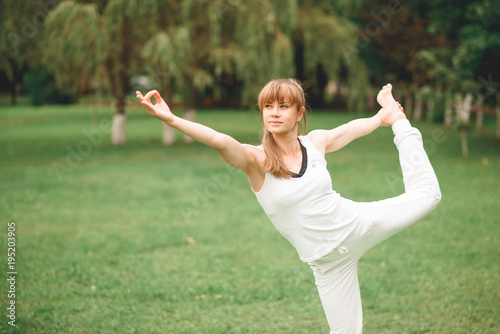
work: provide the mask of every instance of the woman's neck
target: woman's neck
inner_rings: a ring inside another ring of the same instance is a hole
[[[274,139],[281,152],[282,156],[287,157],[294,157],[301,154],[301,150],[297,135],[294,133],[290,133],[285,135],[279,135],[273,134]]]

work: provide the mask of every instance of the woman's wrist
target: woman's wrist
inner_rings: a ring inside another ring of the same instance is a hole
[[[158,117],[159,119],[167,125],[171,127],[174,127],[175,118],[179,118],[177,116],[173,115],[172,115],[173,117],[168,118]]]

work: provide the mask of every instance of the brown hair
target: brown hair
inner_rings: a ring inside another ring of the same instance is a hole
[[[278,103],[283,103],[285,100],[292,105],[296,106],[299,113],[302,112],[303,107],[306,107],[305,102],[305,94],[303,89],[298,81],[294,79],[276,79],[268,82],[261,91],[258,98],[258,106],[262,114],[263,109],[268,102],[278,101]],[[262,145],[266,156],[265,165],[264,167],[266,171],[270,171],[276,178],[290,178],[292,174],[284,164],[281,153],[271,133],[264,127],[264,132],[262,141]],[[302,135],[305,134],[307,121],[305,116],[308,112],[304,111],[304,115],[299,124],[299,131]]]

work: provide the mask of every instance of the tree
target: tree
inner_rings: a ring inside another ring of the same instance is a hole
[[[303,81],[305,86],[312,94],[323,95],[325,86],[329,80],[337,81],[346,80],[349,92],[348,107],[354,110],[363,110],[367,83],[366,68],[357,51],[356,26],[342,13],[346,13],[350,2],[342,1],[337,4],[330,1],[318,0],[314,1],[290,0],[265,0],[244,2],[222,1],[215,1],[217,10],[213,11],[212,23],[214,34],[213,45],[215,49],[213,63],[217,75],[234,72],[237,78],[242,84],[242,99],[244,104],[253,106],[256,96],[264,83],[274,77],[297,77]]]
[[[474,93],[477,101],[477,128],[480,133],[482,129],[483,103],[491,106],[496,109],[497,119],[497,137],[500,138],[500,68],[498,65],[498,59],[500,59],[500,5],[494,1],[479,1],[470,5],[467,17],[470,23],[462,30],[460,35],[461,45],[459,50],[461,59],[466,59],[465,64],[474,68],[474,78],[476,85]]]
[[[2,9],[0,12],[0,29],[2,33],[0,36],[0,68],[6,75],[10,83],[11,104],[16,104],[17,91],[22,82],[23,75],[29,66],[36,67],[40,64],[39,57],[41,31],[48,12],[53,8],[53,4],[49,2],[45,3],[36,3],[32,1],[23,1],[5,0],[2,5]]]
[[[455,54],[452,58],[454,69],[470,82],[474,82],[474,86],[469,84],[469,92],[480,105],[484,103],[497,106],[496,110],[500,110],[500,98],[495,99],[495,95],[500,95],[500,69],[497,62],[500,57],[500,6],[496,0],[483,0],[471,2],[464,0],[460,1],[442,0],[437,2],[433,1],[434,5],[428,13],[431,20],[429,27],[431,33],[444,35],[449,40],[455,41],[453,50]],[[500,113],[498,113],[497,132],[500,138]]]
[[[357,53],[352,55],[341,51],[343,44],[355,42],[356,28],[354,24],[336,14],[333,6],[327,1],[317,1],[315,6],[305,1],[286,0],[278,1],[257,1],[239,2],[226,0],[172,1],[158,1],[157,13],[170,12],[177,13],[167,20],[160,14],[154,15],[154,26],[157,32],[146,42],[142,54],[154,75],[157,86],[164,94],[166,90],[181,96],[189,114],[194,112],[199,95],[209,88],[216,98],[221,97],[220,82],[228,78],[234,79],[241,88],[241,105],[255,106],[255,98],[264,83],[274,77],[292,77],[298,75],[306,80],[305,85],[311,87],[318,82],[318,70],[328,79],[340,80],[342,73],[347,73],[350,107],[357,110],[364,109],[363,95],[366,84],[365,67]],[[172,143],[172,134],[167,126],[163,141],[168,144]],[[300,65],[296,60],[298,49],[302,50]],[[299,11],[302,15],[299,21]]]
[[[185,118],[192,120],[195,116],[199,93],[214,85],[214,80],[210,65],[210,59],[214,51],[211,47],[210,38],[211,25],[206,13],[215,7],[211,2],[195,1],[186,1],[182,2],[165,0],[157,2],[154,18],[156,32],[146,43],[141,53],[154,77],[159,90],[171,97],[174,90],[182,97],[183,103],[186,107],[186,113]],[[173,129],[164,124],[164,144],[169,145],[173,144],[174,140]],[[174,13],[170,16],[166,16],[161,13]],[[185,137],[186,141],[191,141],[190,137]]]
[[[499,73],[494,56],[500,55],[500,36],[498,22],[500,15],[500,6],[489,0],[474,2],[462,2],[440,1],[428,14],[432,18],[428,29],[434,33],[444,35],[447,39],[451,39],[449,48],[436,48],[419,52],[416,58],[422,66],[422,72],[444,89],[446,105],[445,118],[445,125],[451,125],[451,110],[455,108],[457,119],[456,124],[460,131],[462,140],[462,152],[464,157],[468,157],[467,131],[470,126],[470,117],[473,101],[477,101],[480,116],[486,90],[491,97],[495,94],[496,87],[480,87],[477,80],[488,73],[491,78],[493,72]],[[482,125],[481,118],[477,124]]]
[[[299,11],[300,15],[297,25],[299,29],[294,31],[295,45],[300,45],[303,52],[303,74],[305,78],[309,77],[316,82],[319,89],[318,93],[322,94],[327,83],[333,81],[341,84],[345,82],[348,91],[347,100],[347,105],[350,110],[364,111],[368,85],[368,74],[365,64],[360,55],[361,49],[359,36],[362,32],[347,16],[348,9],[355,5],[339,4],[328,1],[300,1]],[[346,8],[343,16],[341,8]]]
[[[143,42],[150,31],[147,15],[155,1],[148,2],[136,0],[117,0],[99,1],[89,2],[63,1],[49,13],[46,23],[44,38],[44,63],[54,74],[61,89],[73,90],[77,88],[78,79],[92,79],[111,91],[113,97],[116,110],[113,120],[112,137],[113,144],[125,144],[125,98],[129,91],[131,78],[143,64],[139,53]]]
[[[393,1],[380,0],[376,1],[364,1],[363,6],[352,12],[359,19],[359,26],[363,28],[361,38],[361,50],[360,54],[368,66],[370,83],[377,86],[390,82],[394,85],[396,98],[401,100],[407,116],[417,120],[425,117],[425,106],[436,104],[436,102],[422,99],[429,87],[423,87],[433,84],[419,68],[420,64],[416,61],[415,56],[420,50],[438,47],[447,47],[450,43],[445,39],[431,35],[428,31],[429,19],[427,13],[431,4],[421,1],[416,2],[404,1]]]
[[[268,0],[243,2],[228,0],[151,0],[147,1],[131,0],[85,1],[64,1],[51,12],[46,21],[44,63],[54,73],[61,89],[76,89],[75,75],[83,80],[93,80],[109,88],[115,98],[116,110],[113,125],[113,143],[124,143],[125,96],[130,89],[130,76],[143,72],[147,65],[162,89],[181,96],[189,111],[194,111],[198,97],[209,87],[217,98],[220,93],[219,81],[232,76],[241,87],[242,105],[253,105],[258,92],[264,83],[273,77],[294,76],[298,74],[305,79],[305,86],[324,88],[328,80],[346,80],[349,91],[349,105],[351,109],[363,110],[366,85],[366,69],[357,52],[342,52],[343,48],[356,42],[356,25],[338,13],[339,8],[345,12],[349,5],[347,0],[334,5],[329,1]],[[302,61],[296,62],[298,52]],[[299,21],[299,12],[303,15]]]

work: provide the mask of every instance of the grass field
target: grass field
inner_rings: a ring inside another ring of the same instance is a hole
[[[15,107],[2,106],[0,110],[0,214],[0,271],[1,333],[329,333],[310,268],[300,261],[295,251],[269,222],[250,189],[244,173],[226,167],[218,153],[197,143],[188,145],[182,142],[167,148],[161,145],[162,124],[140,109],[129,109],[127,132],[128,145],[113,147],[110,143],[109,121],[113,110],[86,106]],[[363,303],[365,333],[500,333],[500,258],[499,243],[500,213],[500,140],[494,138],[494,119],[487,119],[484,135],[470,134],[470,159],[461,158],[459,134],[432,123],[414,123],[424,135],[426,147],[441,184],[443,198],[436,210],[416,224],[368,252],[360,262],[359,272]],[[377,200],[397,195],[403,190],[391,129],[383,128],[327,157],[335,189],[344,197],[361,201]],[[196,120],[245,142],[258,143],[260,133],[259,114],[243,111],[202,111]],[[16,244],[15,327],[8,325],[8,302],[7,223],[15,221]],[[357,116],[352,114],[312,112],[308,129],[335,127]]]

